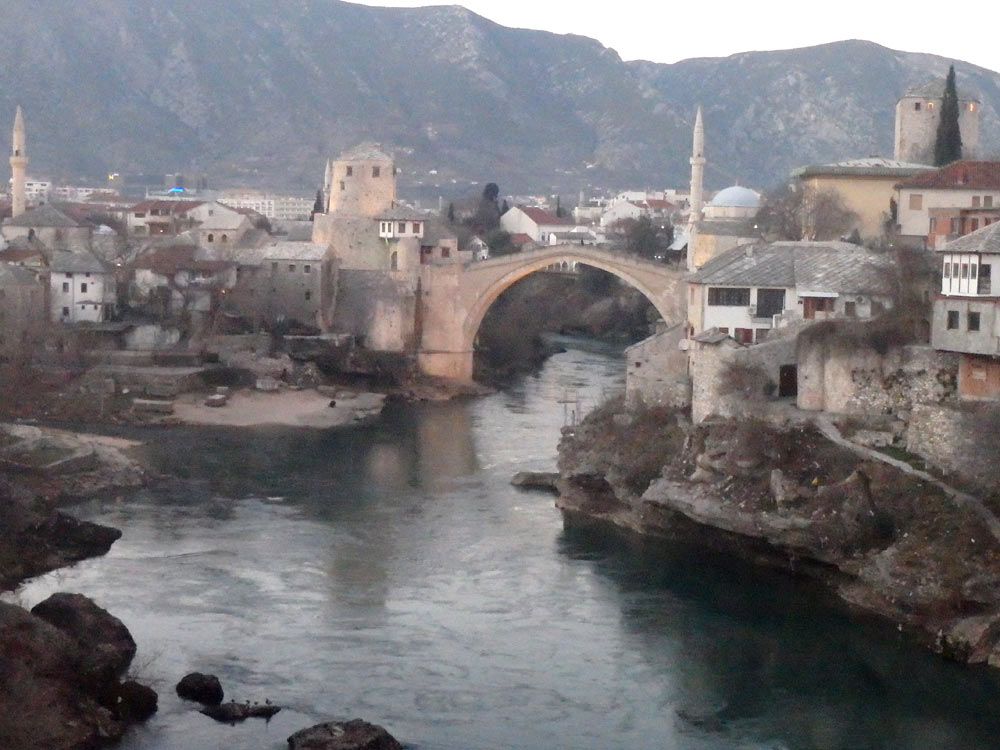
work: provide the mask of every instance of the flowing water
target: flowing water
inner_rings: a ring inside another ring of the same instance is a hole
[[[517,470],[553,470],[560,428],[622,385],[621,356],[590,347],[555,356],[537,373],[486,399],[441,404],[391,405],[377,425],[338,431],[176,429],[141,432],[158,467],[173,477],[130,497],[92,502],[74,509],[82,517],[120,527],[125,534],[108,555],[34,580],[17,592],[18,601],[30,606],[58,589],[85,593],[124,621],[140,645],[133,672],[160,692],[160,712],[125,741],[127,748],[283,748],[290,732],[320,721],[358,716],[384,725],[410,748],[500,748],[790,748],[815,749],[914,748],[967,750],[999,747],[998,681],[984,671],[947,663],[910,644],[892,628],[851,618],[808,584],[692,550],[667,550],[604,530],[565,527],[550,495],[515,490],[508,482]],[[183,674],[196,670],[218,674],[230,699],[274,702],[287,707],[270,722],[218,725],[176,697],[172,687]]]

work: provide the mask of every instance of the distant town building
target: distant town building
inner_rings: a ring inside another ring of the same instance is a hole
[[[0,227],[0,233],[6,240],[14,240],[18,238],[37,238],[48,250],[57,251],[85,252],[91,250],[91,239],[95,227],[92,223],[76,219],[50,203],[20,213],[5,220]]]
[[[992,223],[946,244],[938,253],[941,264],[941,289],[934,303],[931,331],[931,344],[936,349],[960,353],[958,392],[961,398],[1000,400],[1000,284],[992,281],[994,266],[1000,271],[1000,223]]]
[[[541,244],[550,244],[550,234],[571,231],[575,225],[573,222],[559,217],[542,208],[519,205],[511,208],[500,217],[500,224],[501,228],[511,234],[526,234],[535,242]]]
[[[250,209],[273,221],[285,221],[308,220],[311,214],[316,197],[305,197],[250,191],[239,192],[233,191],[226,191],[218,198],[219,202],[231,207]]]
[[[926,83],[910,87],[897,102],[895,110],[895,135],[894,158],[898,161],[930,165],[934,163],[934,146],[945,87],[945,79],[941,78]],[[978,97],[959,88],[958,92],[959,106],[959,126],[962,138],[963,154],[966,158],[975,158],[978,151],[980,102]]]
[[[51,320],[65,323],[100,322],[109,319],[115,312],[117,305],[117,285],[113,269],[88,252],[73,252],[57,251],[49,257],[49,295]]]

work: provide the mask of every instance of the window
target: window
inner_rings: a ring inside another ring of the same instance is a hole
[[[221,241],[222,243],[226,243],[228,240],[228,238],[226,234],[223,234],[221,237]]]
[[[339,183],[339,187],[341,191],[344,191],[345,189],[345,183],[344,181],[340,181]]]
[[[419,234],[420,230],[420,223],[418,222],[413,222],[412,225],[412,232],[415,234]]]
[[[980,330],[980,312],[969,312],[967,315],[967,330],[971,332],[975,332]]]
[[[933,216],[929,221],[929,233],[932,234],[936,233],[936,226],[937,220]]]
[[[959,327],[959,312],[954,310],[948,310],[947,313],[947,324],[946,326],[948,330],[957,330]]]
[[[856,317],[856,302],[852,301],[845,302],[844,312],[846,317]]]
[[[65,274],[65,278],[69,279],[73,277],[73,273],[72,272],[68,272],[66,273]]]
[[[914,110],[916,111],[920,111],[921,109],[921,103],[919,102],[915,102],[914,105]]]
[[[70,286],[68,282],[63,282],[62,287],[62,291],[67,294],[70,290]]]
[[[969,279],[968,272],[968,263],[961,263],[961,279]]]
[[[974,103],[970,103],[968,108],[970,112],[975,111],[975,105]]]
[[[214,209],[209,209],[208,211],[208,215],[211,216],[215,215],[214,214]]]
[[[743,344],[751,344],[753,340],[753,330],[744,328],[734,328],[734,338],[739,342]]]
[[[715,306],[749,306],[750,302],[750,288],[714,288],[710,287],[708,291],[708,305]]]
[[[989,208],[993,206],[993,196],[989,195],[988,196],[984,196],[983,201],[983,207]]]
[[[442,247],[441,250],[441,257],[444,258],[449,258],[450,256],[450,248],[446,247]]]
[[[946,279],[950,277],[950,262],[944,262],[943,269],[943,277]]]
[[[972,208],[976,208],[980,207],[981,200],[980,196],[973,196],[972,199]]]
[[[347,166],[346,169],[346,176],[352,176],[353,174],[353,166]]]
[[[307,274],[312,272],[311,271],[311,265],[307,264],[303,266],[303,272]]]
[[[63,307],[62,310],[62,317],[68,317],[70,313],[70,311],[69,307]]]
[[[957,218],[950,218],[950,234],[960,234],[960,220]]]
[[[210,232],[207,236],[207,242],[212,243],[214,240],[214,234]]]
[[[769,318],[776,314],[780,314],[784,310],[785,296],[785,289],[759,289],[757,293],[757,301],[755,318]]]
[[[84,282],[85,283],[81,283],[80,288],[81,293],[86,293],[88,290],[88,284]]]
[[[288,271],[290,272],[294,272],[296,269],[296,265],[294,264],[289,264],[288,267]]]
[[[380,167],[378,166],[373,166],[372,171],[372,177],[376,178],[380,177]]]
[[[304,293],[304,299],[307,301],[311,300],[312,296],[312,292],[310,290],[306,290]]]
[[[970,274],[969,278],[973,280],[977,278],[977,263],[972,263],[969,270]]]
[[[271,266],[272,273],[276,273],[278,269],[278,264],[277,262],[273,262],[272,261]]]
[[[406,226],[405,222],[398,222],[397,225],[397,232],[400,234],[404,234],[406,230]]]
[[[135,212],[134,214],[134,218],[145,218],[145,212]]]
[[[927,105],[928,110],[933,110],[935,105],[934,106],[934,102],[928,102]]]
[[[922,210],[922,194],[910,194],[909,199],[908,205],[910,210]]]
[[[979,267],[979,276],[977,294],[991,294],[991,264],[981,263]]]

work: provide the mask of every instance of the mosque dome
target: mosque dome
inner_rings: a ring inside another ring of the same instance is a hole
[[[708,206],[715,207],[751,208],[756,210],[760,205],[760,198],[759,194],[752,190],[741,186],[735,185],[722,190],[709,202]]]

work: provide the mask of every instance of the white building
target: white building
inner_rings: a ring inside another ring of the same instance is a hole
[[[713,258],[688,277],[688,338],[710,329],[717,329],[744,344],[763,340],[771,329],[796,319],[816,320],[838,317],[870,318],[889,304],[886,274],[887,258],[861,247],[840,241],[822,242],[790,241],[736,247]]]
[[[1000,161],[977,161],[961,160],[932,171],[927,171],[897,184],[898,196],[897,220],[900,234],[915,241],[924,241],[930,235],[937,234],[941,228],[932,225],[930,209],[988,209],[1000,206]]]
[[[100,322],[108,319],[114,312],[117,305],[117,284],[112,270],[90,253],[54,252],[49,259],[50,315],[52,321],[65,323]]]
[[[575,227],[574,223],[556,216],[543,209],[536,207],[516,206],[511,208],[500,217],[500,227],[511,234],[524,234],[530,237],[532,241],[543,244],[549,244],[549,234],[570,231]]]
[[[271,220],[287,221],[302,220],[308,220],[312,212],[315,198],[287,195],[281,195],[256,191],[234,192],[227,191],[218,201],[230,207],[250,209]]]

